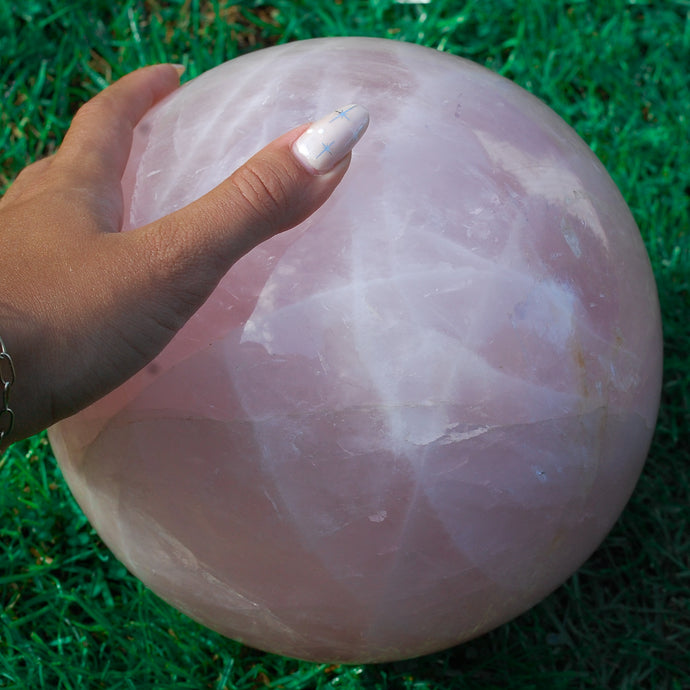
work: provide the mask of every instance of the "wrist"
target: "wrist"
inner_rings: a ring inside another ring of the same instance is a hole
[[[11,443],[13,428],[14,430],[14,413],[10,405],[10,393],[15,381],[15,372],[14,363],[11,356],[7,350],[1,336],[0,337],[0,450],[2,450]]]
[[[28,318],[25,328],[19,328],[14,319],[3,316],[0,349],[0,454],[12,444],[33,435],[46,428],[52,423],[51,412],[52,399],[47,366],[49,366],[49,349],[45,344],[50,340],[43,338],[43,348],[37,346],[38,337],[33,337]]]

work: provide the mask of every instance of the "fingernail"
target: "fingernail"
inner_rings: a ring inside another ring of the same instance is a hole
[[[296,141],[293,145],[294,154],[310,172],[324,173],[330,170],[349,153],[365,132],[369,123],[369,113],[363,106],[352,104],[337,109],[332,113],[313,123],[309,127]]]
[[[181,77],[184,73],[186,69],[186,66],[182,64],[170,63],[169,63],[177,72],[178,73],[178,77]]]

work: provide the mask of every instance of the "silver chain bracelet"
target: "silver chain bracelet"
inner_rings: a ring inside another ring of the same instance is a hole
[[[2,339],[0,336],[0,385],[2,397],[2,403],[0,406],[0,443],[11,433],[14,423],[14,414],[9,405],[9,400],[10,390],[15,380],[15,371],[13,361],[6,349]]]

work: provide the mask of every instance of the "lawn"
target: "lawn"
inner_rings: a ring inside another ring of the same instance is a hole
[[[679,689],[690,687],[690,247],[690,118],[690,2],[686,0],[530,0],[432,0],[422,4],[387,0],[277,0],[261,2],[122,0],[0,0],[0,190],[4,190],[25,164],[55,151],[78,105],[127,71],[151,62],[170,61],[187,65],[186,80],[225,60],[269,45],[319,36],[366,35],[414,42],[473,59],[534,92],[571,124],[604,162],[632,209],[649,252],[657,280],[664,322],[665,378],[657,431],[638,489],[612,532],[590,560],[556,592],[523,616],[481,638],[441,653],[404,662],[367,666],[318,665],[258,652],[210,632],[170,608],[125,571],[95,534],[66,489],[44,434],[13,445],[0,460],[0,687],[21,689],[162,688],[253,690],[261,688],[423,689]]]

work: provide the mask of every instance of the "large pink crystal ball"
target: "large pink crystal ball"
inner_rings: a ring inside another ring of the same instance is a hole
[[[350,171],[330,201],[303,225],[263,244],[234,266],[205,305],[156,361],[108,397],[51,430],[50,437],[66,477],[87,516],[116,555],[155,592],[207,626],[259,648],[307,659],[352,662],[392,660],[432,652],[478,635],[530,608],[565,579],[592,553],[614,523],[633,490],[649,447],[658,407],[662,353],[658,300],[648,257],[630,212],[602,165],[572,130],[537,98],[480,66],[430,49],[386,40],[352,38],[305,41],[267,49],[233,60],[190,82],[153,110],[139,125],[123,185],[128,227],[147,223],[200,197],[275,136],[346,103],[362,103],[371,113],[371,127],[354,152]]]

